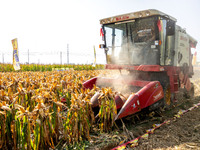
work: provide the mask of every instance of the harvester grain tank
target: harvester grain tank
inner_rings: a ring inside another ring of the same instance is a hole
[[[116,119],[122,118],[136,113],[145,108],[153,110],[161,106],[168,106],[177,101],[177,94],[181,88],[186,90],[188,95],[192,95],[194,89],[190,79],[194,73],[193,72],[191,48],[196,48],[197,41],[188,34],[187,34],[186,30],[175,24],[177,20],[169,15],[157,10],[150,9],[142,11],[125,14],[107,18],[100,20],[102,27],[100,31],[104,43],[99,46],[105,50],[105,52],[107,63],[105,66],[106,69],[112,69],[125,70],[129,71],[129,77],[123,76],[123,78],[112,78],[96,77],[89,80],[83,84],[85,88],[93,88],[94,85],[101,85],[111,86],[114,84],[112,83],[126,85],[131,89],[133,94],[131,94],[126,101],[116,96],[115,101],[119,111]],[[98,98],[94,98],[91,102],[93,107],[98,106]]]

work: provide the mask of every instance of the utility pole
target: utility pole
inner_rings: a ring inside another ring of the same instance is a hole
[[[69,44],[67,44],[67,64],[69,64]]]
[[[28,58],[28,65],[29,63],[29,48],[28,50],[28,54],[27,52]]]
[[[62,52],[60,52],[60,63],[62,66]]]

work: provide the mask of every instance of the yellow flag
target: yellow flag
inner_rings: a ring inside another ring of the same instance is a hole
[[[17,38],[16,38],[12,40],[13,50],[13,66],[15,70],[20,70],[19,58],[18,51],[18,47]]]

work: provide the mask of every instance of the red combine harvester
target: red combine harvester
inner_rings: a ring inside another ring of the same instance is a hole
[[[181,88],[186,90],[188,95],[194,94],[194,89],[190,79],[194,73],[193,72],[191,48],[195,48],[197,43],[196,40],[186,33],[186,31],[176,24],[176,19],[164,13],[157,10],[149,9],[151,10],[145,10],[112,17],[100,20],[102,27],[100,31],[104,44],[100,44],[100,48],[104,48],[107,62],[105,69],[112,69],[125,70],[129,71],[129,76],[125,75],[118,78],[113,78],[96,77],[87,81],[82,85],[86,88],[92,89],[94,85],[103,85],[112,87],[113,83],[117,84],[122,87],[126,85],[131,89],[134,94],[130,94],[127,100],[123,100],[118,96],[115,97],[116,106],[119,111],[116,119],[122,118],[136,113],[145,108],[152,110],[162,106],[168,106],[175,102],[177,97],[177,94]],[[90,100],[93,107],[98,106],[98,98]]]

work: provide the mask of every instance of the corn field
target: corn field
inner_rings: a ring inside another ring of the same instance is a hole
[[[21,67],[20,71],[49,71],[55,70],[55,68],[59,70],[60,69],[64,68],[76,70],[88,70],[103,69],[104,67],[104,65],[102,65],[98,64],[94,66],[92,65],[76,65],[66,64],[62,65],[56,64],[51,65],[45,64],[47,65],[39,64],[29,64],[31,65],[25,64],[20,64],[20,69]],[[11,64],[1,64],[0,62],[0,72],[9,72],[14,71],[13,65]]]
[[[66,71],[25,72],[1,72],[0,77],[0,149],[18,150],[25,149],[31,150],[48,149],[68,149],[69,145],[74,145],[83,141],[90,141],[90,132],[97,128],[99,132],[107,132],[112,128],[117,111],[114,100],[114,92],[109,88],[101,88],[95,87],[91,90],[83,88],[82,83],[87,80],[103,72],[99,70],[79,71],[71,70]],[[90,100],[97,91],[101,93],[99,98],[100,106],[98,116],[98,120],[95,124],[95,117],[90,104]],[[63,100],[66,102],[61,102]]]

